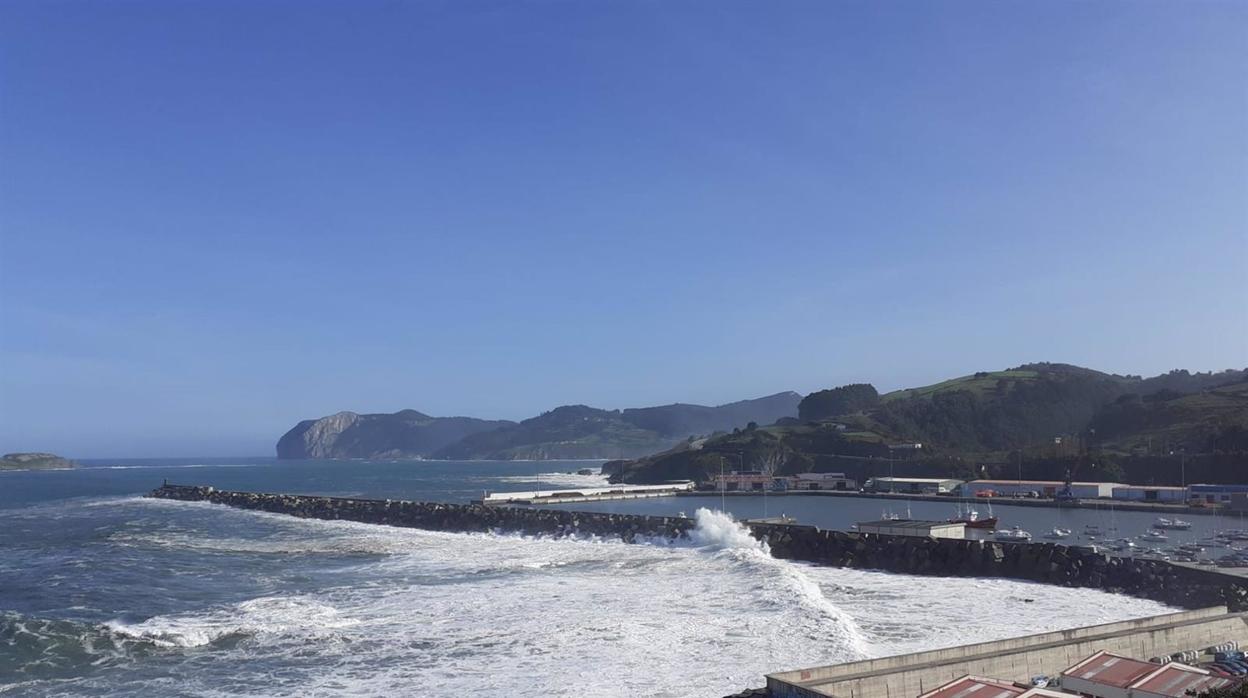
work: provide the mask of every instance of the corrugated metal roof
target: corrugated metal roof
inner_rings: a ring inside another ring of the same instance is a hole
[[[1189,667],[1177,665],[1170,665],[1152,675],[1136,682],[1131,688],[1158,694],[1180,698],[1186,695],[1189,690],[1199,692],[1229,683],[1225,679],[1207,674]]]
[[[932,528],[953,527],[962,526],[965,524],[945,521],[929,521],[898,519],[886,519],[884,520],[858,523],[859,528],[866,526],[869,527],[883,527],[922,530],[927,530]]]
[[[1125,688],[1157,669],[1159,665],[1106,653],[1099,653],[1081,663],[1065,671],[1063,675],[1121,688]]]
[[[1007,682],[976,676],[964,676],[922,695],[918,698],[1016,698],[1025,692],[1025,689],[1017,687]]]

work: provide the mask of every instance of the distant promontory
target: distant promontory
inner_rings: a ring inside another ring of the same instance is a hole
[[[0,459],[0,470],[42,470],[69,469],[75,467],[75,462],[50,453],[24,452],[4,454]]]
[[[693,435],[727,431],[752,424],[770,424],[784,417],[796,417],[801,394],[788,392],[716,406],[678,404],[619,410],[605,410],[582,405],[565,405],[520,422],[482,420],[469,417],[432,417],[412,409],[390,414],[361,414],[345,412],[299,423],[277,442],[277,457],[284,459],[443,459],[447,460],[588,459],[635,458],[662,451]]]

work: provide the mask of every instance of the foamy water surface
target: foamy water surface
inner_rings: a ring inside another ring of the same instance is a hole
[[[0,695],[406,695],[719,696],[762,683],[764,673],[1164,612],[1161,604],[1096,592],[1000,580],[920,578],[777,561],[727,515],[700,509],[693,540],[673,545],[430,532],[343,522],[308,521],[211,505],[123,498],[40,505],[0,512],[5,531],[29,531],[0,566],[0,582],[7,582],[0,620]],[[71,554],[52,565],[38,543],[39,530],[54,513],[64,531],[80,536]]]

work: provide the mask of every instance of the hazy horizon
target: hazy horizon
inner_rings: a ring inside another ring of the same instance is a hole
[[[580,4],[286,3],[15,2],[0,5],[0,443],[4,450],[47,450],[78,458],[266,454],[295,422],[344,410],[522,419],[566,403],[618,408],[684,402],[710,404],[865,381],[884,391],[1042,360],[1119,373],[1220,370],[1248,366],[1248,109],[1247,4],[1134,2],[749,4],[607,3]]]

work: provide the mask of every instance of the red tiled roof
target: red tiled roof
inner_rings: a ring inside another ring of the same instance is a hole
[[[975,676],[964,676],[920,696],[920,698],[1016,698],[1026,691],[1007,682]]]

